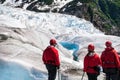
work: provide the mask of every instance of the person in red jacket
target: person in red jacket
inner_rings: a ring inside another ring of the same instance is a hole
[[[120,80],[120,68],[119,70],[119,74],[118,77],[119,75],[118,80]],[[118,53],[119,55],[119,64],[120,62],[120,52]]]
[[[48,70],[48,80],[55,80],[57,71],[58,68],[59,70],[60,64],[60,63],[58,51],[55,47],[57,44],[55,39],[51,39],[49,43],[51,44],[43,51],[43,54],[42,59],[45,65],[46,65],[46,69]]]
[[[101,62],[99,55],[94,51],[95,48],[93,44],[89,44],[88,47],[88,52],[84,59],[84,72],[86,72],[88,77],[88,80],[97,80],[98,75],[100,74],[100,70]]]
[[[106,41],[105,46],[106,44],[106,47],[104,51],[103,51],[101,55],[101,59],[102,63],[103,71],[106,75],[106,80],[117,80],[118,78],[118,70],[120,67],[119,58],[117,52],[112,46],[112,42],[110,41]]]

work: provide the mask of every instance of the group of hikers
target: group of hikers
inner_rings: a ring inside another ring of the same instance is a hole
[[[102,53],[100,57],[95,51],[95,46],[93,44],[89,44],[88,47],[88,52],[84,59],[84,72],[86,72],[88,77],[88,80],[97,80],[97,78],[100,73],[101,69],[103,70],[103,74],[104,72],[106,76],[106,80],[120,80],[120,57],[117,52],[112,46],[112,42],[110,41],[106,41],[105,44],[106,48],[105,49]]]
[[[100,74],[100,73],[102,70],[104,74],[105,72],[106,80],[120,80],[120,57],[117,52],[112,46],[112,42],[110,41],[106,41],[105,44],[106,48],[105,49],[101,54],[101,56],[97,55],[99,54],[95,52],[95,48],[94,44],[89,44],[88,47],[88,52],[86,56],[84,58],[84,65],[83,69],[84,73],[86,72],[88,79],[89,80],[97,80],[97,78]],[[58,50],[54,47],[58,44],[57,43],[55,39],[51,39],[49,43],[51,44],[43,51],[43,54],[42,59],[45,65],[47,70],[48,70],[48,80],[55,80],[57,72],[57,71],[60,67],[60,62]]]

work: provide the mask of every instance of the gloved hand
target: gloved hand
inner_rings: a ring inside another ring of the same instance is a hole
[[[83,72],[86,72],[85,68],[84,70],[83,68]]]
[[[60,66],[57,66],[57,69],[60,69]]]
[[[83,72],[86,72],[84,69]]]

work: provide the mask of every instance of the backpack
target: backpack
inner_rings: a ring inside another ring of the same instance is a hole
[[[100,66],[96,66],[94,67],[93,67],[95,71],[99,72],[98,73],[99,76],[100,74],[101,69]]]

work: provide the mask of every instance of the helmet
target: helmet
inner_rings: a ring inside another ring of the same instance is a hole
[[[93,44],[89,44],[88,46],[88,50],[93,51],[94,51],[95,48]]]
[[[51,44],[49,45],[52,45],[57,44],[57,43],[55,39],[51,39],[49,43]]]
[[[108,41],[106,41],[105,45],[107,46],[105,47],[110,47],[112,44],[112,42]]]

